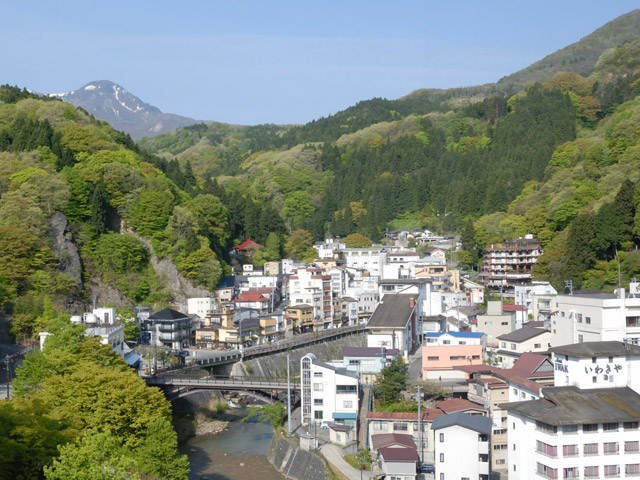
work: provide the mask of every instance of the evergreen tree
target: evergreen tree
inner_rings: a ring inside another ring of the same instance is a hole
[[[106,232],[108,228],[109,204],[106,192],[102,183],[98,183],[95,188],[91,198],[91,218],[89,222],[95,229],[97,235],[100,235]]]

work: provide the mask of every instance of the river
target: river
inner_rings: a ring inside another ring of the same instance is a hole
[[[237,408],[238,420],[230,422],[228,430],[219,435],[193,437],[180,447],[181,453],[187,454],[191,465],[190,480],[199,480],[203,478],[210,480],[282,480],[286,478],[272,467],[266,457],[267,447],[273,435],[273,430],[271,426],[258,423],[254,421],[240,422],[246,411]]]

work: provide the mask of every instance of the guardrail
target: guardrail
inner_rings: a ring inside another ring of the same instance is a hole
[[[148,385],[161,386],[189,387],[208,388],[212,388],[226,390],[244,389],[255,390],[283,390],[287,389],[287,382],[278,381],[250,380],[243,379],[239,380],[211,376],[207,377],[166,376],[156,377],[144,377]],[[295,390],[299,390],[300,386],[299,382],[290,382],[291,389]]]

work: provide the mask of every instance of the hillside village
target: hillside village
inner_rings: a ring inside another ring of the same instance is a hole
[[[592,291],[557,292],[549,283],[532,281],[530,272],[542,250],[538,241],[530,236],[488,248],[478,283],[448,265],[449,253],[457,247],[454,239],[430,238],[430,232],[395,232],[388,245],[352,249],[334,238],[315,245],[318,257],[307,265],[288,260],[266,263],[260,271],[251,264],[251,256],[263,246],[249,240],[233,251],[242,259],[242,271],[224,278],[213,297],[189,298],[183,312],[167,309],[153,313],[146,309],[139,309],[140,342],[175,354],[191,352],[187,364],[206,351],[238,351],[241,355],[256,348],[351,327],[364,327],[367,346],[343,347],[342,358],[320,359],[308,352],[294,369],[302,380],[300,403],[302,434],[316,430],[309,448],[317,447],[318,430],[344,454],[370,450],[373,470],[365,474],[407,480],[419,478],[574,478],[630,477],[640,475],[640,371],[640,289],[637,281],[611,294]],[[133,365],[141,360],[123,341],[123,327],[115,322],[115,309],[98,309],[84,318],[91,335],[100,335]],[[408,371],[403,396],[406,411],[378,410],[374,390],[394,362],[406,365]],[[421,258],[405,241],[411,235],[432,245]],[[417,387],[435,386],[437,394],[421,394]]]

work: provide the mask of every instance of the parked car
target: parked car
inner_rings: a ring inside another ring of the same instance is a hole
[[[423,464],[418,468],[418,472],[421,473],[434,473],[435,471],[435,466],[431,464]]]

